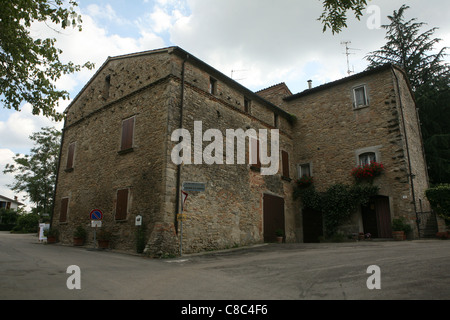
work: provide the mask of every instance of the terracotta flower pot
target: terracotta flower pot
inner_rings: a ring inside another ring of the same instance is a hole
[[[393,231],[392,235],[393,235],[394,240],[398,241],[402,241],[405,240],[405,236],[404,231]]]
[[[84,244],[84,238],[76,237],[74,237],[73,240],[73,245],[76,246],[83,246]]]
[[[98,247],[101,249],[105,249],[109,248],[109,240],[98,240]]]
[[[50,244],[56,243],[56,237],[52,236],[47,236],[47,243]]]

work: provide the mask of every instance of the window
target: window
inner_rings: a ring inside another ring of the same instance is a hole
[[[62,198],[61,203],[60,213],[60,217],[59,221],[62,222],[67,222],[68,206],[69,202],[69,198]]]
[[[354,88],[353,91],[354,104],[354,108],[359,108],[364,107],[369,105],[367,93],[366,86],[359,86],[361,87]]]
[[[128,188],[126,189],[121,189],[117,191],[116,209],[115,216],[115,220],[124,220],[127,218],[128,208],[128,200],[129,190]]]
[[[373,152],[366,152],[368,153],[364,153],[360,155],[359,156],[359,164],[362,165],[366,165],[371,163],[372,162],[376,162],[376,154]]]
[[[133,147],[134,131],[135,117],[132,117],[122,121],[122,132],[121,147],[120,151],[131,151]]]
[[[279,126],[279,118],[278,114],[274,113],[274,127],[278,128]]]
[[[247,98],[244,98],[244,109],[246,113],[250,113],[251,109],[251,100]]]
[[[261,168],[260,155],[260,143],[258,139],[251,139],[250,148],[251,148],[251,152],[249,162],[251,166],[251,168],[259,169]]]
[[[109,75],[105,77],[105,81],[104,88],[103,98],[105,99],[109,98],[110,93],[111,77],[110,75]]]
[[[300,178],[305,176],[309,177],[313,175],[312,174],[311,166],[308,162],[308,164],[302,164],[298,166],[298,177]]]
[[[289,164],[289,156],[288,152],[284,151],[281,152],[282,158],[282,176],[286,178],[288,178],[290,177]]]
[[[214,95],[216,94],[217,84],[217,80],[215,80],[215,79],[211,77],[210,80],[210,84],[209,93]]]
[[[70,144],[68,149],[68,153],[66,167],[66,171],[72,171],[74,166],[74,158],[76,143],[74,142]]]

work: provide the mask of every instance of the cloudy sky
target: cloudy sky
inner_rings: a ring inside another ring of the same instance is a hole
[[[57,33],[45,25],[34,25],[32,32],[35,37],[52,37],[57,39],[57,46],[63,50],[62,60],[82,64],[87,61],[93,62],[99,68],[107,57],[176,45],[184,49],[250,89],[256,91],[284,81],[294,94],[307,88],[307,80],[312,79],[315,86],[345,77],[348,70],[344,42],[351,41],[350,69],[360,73],[368,66],[364,58],[367,53],[378,49],[384,44],[385,30],[375,28],[379,11],[382,25],[388,23],[387,16],[406,2],[410,7],[405,17],[428,23],[427,28],[439,27],[434,36],[443,39],[438,48],[450,46],[450,1],[436,0],[373,0],[368,2],[372,9],[360,21],[350,18],[348,28],[339,34],[323,33],[321,24],[317,19],[322,11],[322,0],[317,0],[78,0],[80,13],[83,19],[83,31],[67,30]],[[48,119],[31,115],[29,106],[24,103],[21,113],[0,108],[0,194],[11,197],[15,194],[6,186],[14,180],[12,176],[3,174],[4,167],[16,153],[28,153],[31,147],[29,136],[44,126],[62,127],[62,123],[54,123]],[[91,70],[64,77],[57,82],[58,88],[67,90],[74,97],[96,71]],[[70,101],[63,101],[58,109],[63,111]]]

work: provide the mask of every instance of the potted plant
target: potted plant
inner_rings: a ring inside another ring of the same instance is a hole
[[[394,240],[400,241],[402,240],[406,240],[406,237],[408,233],[412,231],[412,230],[411,226],[407,223],[405,218],[403,217],[399,217],[401,218],[395,218],[392,223],[393,235]]]
[[[277,229],[275,232],[276,237],[277,239],[277,243],[282,243],[283,241],[283,239],[284,233],[282,229]]]
[[[50,228],[50,229],[44,231],[44,236],[48,237],[47,238],[47,243],[52,244],[52,243],[56,243],[58,239],[59,233],[58,229],[54,228]]]
[[[102,229],[98,232],[97,237],[98,248],[104,249],[109,248],[109,244],[112,236],[112,233],[106,230]]]
[[[85,240],[87,235],[87,231],[80,225],[75,229],[73,236],[73,242],[75,246],[80,246],[84,245]]]

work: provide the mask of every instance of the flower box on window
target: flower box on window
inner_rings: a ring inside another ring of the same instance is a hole
[[[362,165],[356,166],[358,167],[353,168],[351,173],[357,182],[361,182],[365,181],[372,182],[374,178],[380,176],[381,174],[384,170],[385,169],[383,164],[373,161],[368,164]]]

